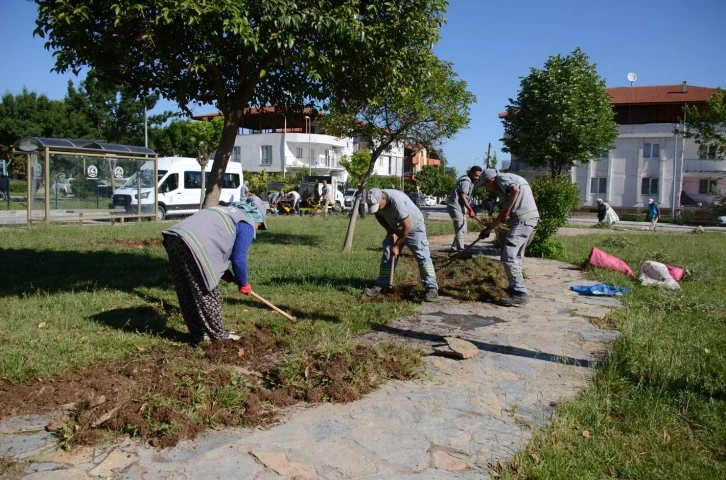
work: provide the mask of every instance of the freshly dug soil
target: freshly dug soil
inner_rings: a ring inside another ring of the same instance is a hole
[[[326,355],[319,352],[305,352],[306,363],[284,364],[283,346],[261,329],[239,340],[204,344],[198,347],[176,346],[161,351],[141,352],[125,361],[21,384],[0,383],[0,418],[32,413],[52,413],[57,417],[46,428],[57,433],[63,446],[97,443],[107,433],[126,433],[146,440],[158,447],[172,446],[184,439],[192,439],[208,428],[243,425],[248,426],[272,424],[280,420],[281,409],[299,402],[317,403],[325,401],[348,402],[356,400],[389,378],[407,379],[417,374],[421,367],[420,354],[416,368],[411,369],[410,350],[405,362],[397,358],[402,349],[393,345],[355,346],[350,351]]]

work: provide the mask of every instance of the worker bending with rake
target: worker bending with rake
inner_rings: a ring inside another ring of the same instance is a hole
[[[501,258],[509,283],[509,298],[502,299],[499,303],[505,306],[516,306],[528,303],[529,298],[522,272],[523,261],[526,247],[533,241],[535,228],[539,220],[539,215],[530,186],[525,179],[517,175],[508,173],[504,174],[498,172],[494,169],[485,169],[481,176],[482,182],[488,192],[495,192],[506,195],[503,206],[498,217],[484,230],[480,233],[479,238],[486,239],[496,227],[508,219],[509,231],[503,242],[501,253]]]
[[[219,284],[220,279],[237,283],[240,293],[248,295],[252,294],[247,271],[247,254],[258,228],[267,229],[265,221],[265,206],[257,196],[250,196],[231,205],[203,209],[181,222],[162,232],[182,315],[191,335],[191,343],[195,344],[207,339],[214,341],[227,340],[239,340],[239,336],[231,334],[222,326],[222,299]],[[226,269],[231,261],[234,274]]]
[[[447,211],[453,221],[455,234],[450,253],[454,253],[464,250],[465,237],[468,231],[467,216],[474,218],[476,214],[470,202],[474,186],[479,180],[482,169],[478,166],[474,166],[469,169],[466,175],[459,178],[454,188],[449,195],[447,206]]]
[[[430,253],[424,218],[421,212],[406,194],[400,191],[393,189],[382,190],[375,187],[368,192],[367,201],[370,213],[374,214],[378,221],[387,233],[382,244],[383,253],[380,265],[379,276],[374,287],[365,289],[365,295],[376,298],[383,291],[392,287],[392,275],[403,247],[407,246],[417,261],[422,283],[425,289],[424,300],[430,302],[436,301],[438,294],[438,287],[434,268]]]

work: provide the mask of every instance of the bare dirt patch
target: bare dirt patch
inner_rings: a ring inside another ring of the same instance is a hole
[[[57,433],[62,447],[96,443],[107,434],[126,434],[146,440],[155,446],[169,447],[184,439],[192,439],[208,428],[243,425],[248,426],[271,424],[280,421],[282,409],[299,402],[317,403],[325,401],[347,402],[356,400],[390,378],[410,379],[420,373],[422,365],[420,352],[393,345],[349,346],[334,352],[309,351],[287,357],[282,343],[260,329],[240,340],[205,344],[198,347],[176,346],[161,351],[143,352],[123,362],[20,384],[0,383],[0,418],[29,413],[52,413],[55,418],[46,428]]]

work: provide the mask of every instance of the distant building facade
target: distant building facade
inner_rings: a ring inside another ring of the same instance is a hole
[[[698,144],[674,133],[684,115],[683,106],[688,105],[706,109],[706,100],[718,90],[684,84],[674,85],[608,88],[619,130],[614,149],[601,154],[600,159],[570,169],[571,180],[579,185],[583,206],[595,207],[597,198],[602,198],[612,206],[639,209],[646,208],[651,197],[666,209],[688,206],[705,209],[714,199],[713,189],[726,189],[726,161],[714,160],[713,150],[702,159],[698,153]],[[532,169],[512,156],[510,171],[530,177],[549,174],[545,171]]]

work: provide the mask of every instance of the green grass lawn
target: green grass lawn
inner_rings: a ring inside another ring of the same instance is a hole
[[[682,292],[673,292],[640,285],[621,275],[600,270],[592,271],[592,277],[605,282],[630,287],[632,292],[625,298],[625,307],[610,314],[609,322],[622,333],[622,338],[613,345],[608,366],[597,373],[593,385],[575,400],[559,406],[554,424],[535,433],[534,438],[501,473],[507,478],[556,478],[560,479],[617,478],[709,479],[726,478],[726,281],[726,234],[646,235],[614,235],[601,237],[583,236],[561,238],[568,251],[568,261],[578,265],[586,259],[591,247],[596,246],[627,261],[636,273],[641,262],[648,259],[688,268],[689,276],[681,282]]]
[[[165,251],[160,243],[162,230],[172,224],[147,222],[128,226],[58,227],[0,230],[0,265],[4,265],[1,286],[3,320],[0,324],[0,379],[11,382],[56,375],[66,370],[78,370],[95,364],[112,362],[137,353],[137,346],[148,350],[160,345],[187,341],[187,330],[180,315]],[[372,217],[358,222],[353,254],[340,253],[348,219],[270,218],[270,231],[259,233],[251,249],[249,269],[251,282],[256,292],[301,319],[285,337],[286,347],[292,353],[312,346],[343,342],[375,325],[411,313],[415,305],[409,302],[360,302],[362,288],[373,284],[377,276],[383,230]],[[224,312],[226,328],[240,333],[251,332],[257,324],[277,332],[286,327],[288,322],[251,297],[240,295],[232,286],[224,284]],[[399,272],[400,277],[418,274],[413,259],[408,257]],[[431,222],[430,229],[441,232],[451,230],[450,222]]]

